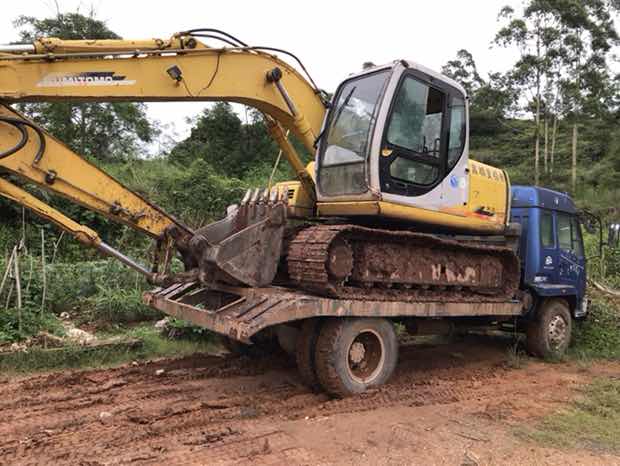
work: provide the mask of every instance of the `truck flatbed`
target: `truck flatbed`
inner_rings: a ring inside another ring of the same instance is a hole
[[[157,288],[144,294],[144,303],[165,313],[245,343],[251,343],[251,337],[265,328],[314,317],[419,317],[424,318],[502,316],[517,316],[522,314],[522,302],[516,301],[440,302],[436,301],[412,302],[347,300],[322,297],[282,287],[251,288],[216,285],[205,287],[196,282],[171,285],[166,288]],[[221,297],[227,298],[222,302]]]

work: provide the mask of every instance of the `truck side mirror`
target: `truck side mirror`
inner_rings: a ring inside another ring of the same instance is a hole
[[[620,246],[620,223],[613,223],[609,225],[608,234],[608,240],[607,242],[608,246],[614,248]]]

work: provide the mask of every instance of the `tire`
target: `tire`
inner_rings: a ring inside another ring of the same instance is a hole
[[[392,374],[396,366],[398,358],[398,342],[392,323],[386,319],[378,318],[333,318],[326,321],[320,331],[316,346],[315,362],[318,379],[322,387],[331,395],[338,397],[344,397],[363,392],[368,388],[378,386],[386,382]]]
[[[541,358],[552,358],[562,356],[566,351],[570,343],[572,332],[572,319],[569,308],[565,300],[559,299],[553,299],[543,302],[534,319],[527,324],[526,335],[526,346],[529,353],[534,356]]]
[[[313,319],[308,319],[303,322],[297,341],[296,356],[297,368],[303,383],[314,391],[319,391],[321,387],[317,376],[315,362],[316,345],[322,321],[317,318]]]

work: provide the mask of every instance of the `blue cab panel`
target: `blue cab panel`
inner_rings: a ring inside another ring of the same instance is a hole
[[[563,297],[569,302],[575,317],[583,317],[587,311],[585,302],[586,280],[586,262],[580,225],[577,214],[577,210],[571,198],[566,194],[544,188],[516,185],[511,188],[512,203],[511,212],[511,221],[521,224],[522,232],[519,247],[519,255],[521,263],[521,286],[539,297]]]

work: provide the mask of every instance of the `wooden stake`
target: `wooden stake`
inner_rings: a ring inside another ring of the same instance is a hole
[[[8,260],[7,266],[1,283],[0,286],[0,296],[2,293],[8,277],[9,277],[12,266],[14,259],[16,253],[17,247],[15,246]]]
[[[46,270],[45,249],[45,238],[44,231],[45,230],[41,229],[41,257],[42,269],[43,285],[42,296],[41,309],[41,313],[44,311],[46,298],[47,286]]]
[[[30,289],[30,285],[31,285],[34,272],[34,259],[33,255],[29,254],[28,253],[29,261],[29,271],[27,284],[26,289],[26,294],[28,294]]]
[[[22,329],[22,304],[21,283],[19,265],[19,255],[16,253],[14,263],[13,261],[14,267],[14,274],[16,293],[17,300],[18,320],[18,327],[21,335]]]
[[[8,310],[9,308],[10,302],[11,300],[14,287],[14,283],[15,282],[11,281],[11,285],[8,292],[7,297],[5,308],[5,310]]]

